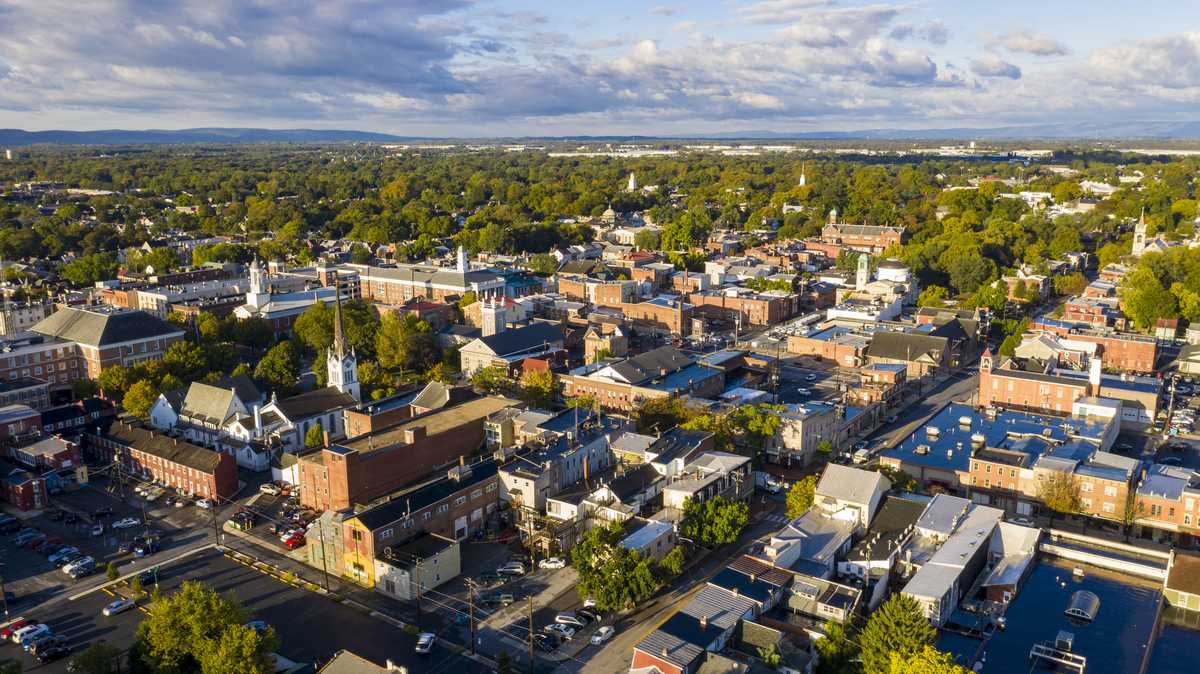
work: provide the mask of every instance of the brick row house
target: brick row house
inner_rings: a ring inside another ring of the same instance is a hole
[[[238,478],[236,460],[230,455],[213,451],[132,423],[119,421],[112,424],[106,433],[88,432],[84,435],[85,448],[106,460],[119,462],[124,472],[141,479],[169,486],[193,496],[221,500],[231,498],[238,490]]]

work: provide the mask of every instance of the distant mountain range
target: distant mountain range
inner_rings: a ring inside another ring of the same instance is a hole
[[[1129,121],[1097,123],[1060,123],[982,128],[899,129],[887,128],[850,131],[824,131],[792,132],[749,130],[716,133],[660,135],[576,135],[519,138],[524,141],[596,141],[607,142],[669,140],[772,140],[959,140],[970,139],[993,140],[1075,140],[1200,139],[1200,122]],[[16,129],[0,129],[0,146],[15,147],[42,143],[94,145],[268,143],[402,142],[438,140],[432,137],[405,136],[353,130],[233,128],[215,128],[71,131],[65,130],[27,131]]]
[[[350,130],[230,128],[193,128],[174,130],[119,130],[71,131],[65,130],[27,131],[16,129],[0,129],[0,146],[20,146],[36,144],[123,145],[144,144],[193,144],[310,142],[390,142],[409,140],[396,135]]]

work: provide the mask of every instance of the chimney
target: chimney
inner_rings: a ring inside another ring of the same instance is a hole
[[[262,433],[262,424],[261,409],[260,405],[256,403],[253,406],[252,410],[256,433]]]
[[[416,426],[414,427],[406,428],[404,432],[405,443],[411,445],[426,437],[426,428],[423,426]]]
[[[460,467],[465,466],[465,456],[460,454],[459,459],[459,465]]]
[[[322,434],[323,442],[323,447],[327,449],[330,445],[330,437],[329,433],[326,429]]]
[[[669,657],[669,651],[667,647],[663,646],[661,649],[660,653],[663,658],[665,658]]]
[[[707,616],[701,616],[699,620],[700,626],[702,630],[706,630],[708,625],[708,620]]]

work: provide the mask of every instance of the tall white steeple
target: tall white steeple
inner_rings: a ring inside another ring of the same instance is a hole
[[[629,176],[626,190],[629,192],[633,192],[637,190],[637,183],[635,174],[631,172]]]
[[[357,380],[357,362],[354,348],[347,349],[344,334],[340,298],[340,292],[336,291],[337,285],[335,281],[335,306],[333,343],[327,353],[327,383],[342,392],[350,395],[357,400],[361,400],[360,384]]]
[[[1132,256],[1141,257],[1145,250],[1147,233],[1147,227],[1145,219],[1145,210],[1143,206],[1140,217],[1135,229],[1132,247]]]
[[[806,174],[805,172],[806,164],[802,164],[802,171],[799,180],[798,186],[802,187],[806,186]]]
[[[460,245],[457,251],[457,271],[463,273],[469,271],[469,264],[467,254],[464,246]]]
[[[861,253],[858,257],[857,261],[856,284],[856,290],[861,291],[865,289],[869,281],[869,255],[865,253]]]
[[[249,288],[246,294],[246,303],[252,307],[259,308],[266,305],[270,299],[270,295],[267,288],[265,272],[259,264],[256,257],[252,262],[249,268]]]

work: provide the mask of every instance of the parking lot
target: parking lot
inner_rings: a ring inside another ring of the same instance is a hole
[[[420,656],[413,651],[417,638],[355,609],[283,583],[229,559],[215,549],[163,566],[159,578],[161,591],[171,592],[186,580],[198,580],[223,594],[230,594],[241,601],[253,618],[263,620],[275,628],[281,643],[280,654],[297,662],[325,662],[340,649],[347,649],[380,664],[389,659],[408,667],[410,672],[487,672],[487,668],[450,652],[439,645],[430,656]],[[102,608],[113,598],[105,591],[96,591],[74,601],[59,602],[51,609],[42,612],[33,608],[21,615],[44,622],[56,632],[65,635],[75,652],[80,652],[90,644],[101,640],[125,648],[132,642],[138,624],[145,615],[139,611],[130,611],[111,617],[101,615]],[[31,658],[22,654],[27,671],[66,672],[66,659],[40,666]],[[10,645],[4,656],[17,656],[17,648]]]

